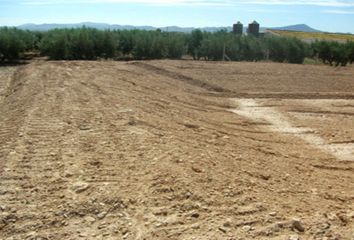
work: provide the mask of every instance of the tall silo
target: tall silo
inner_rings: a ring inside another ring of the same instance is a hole
[[[259,36],[260,24],[255,21],[254,21],[248,25],[248,34],[257,37]]]
[[[243,25],[239,20],[237,23],[233,25],[233,33],[235,34],[242,35],[243,33]]]

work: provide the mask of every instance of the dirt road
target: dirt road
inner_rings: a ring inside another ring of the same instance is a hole
[[[0,239],[352,239],[354,232],[354,67],[340,68],[264,63],[210,63],[187,61],[105,62],[64,62],[34,62],[28,65],[0,68]]]

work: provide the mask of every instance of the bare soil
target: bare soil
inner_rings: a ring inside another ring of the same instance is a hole
[[[296,65],[269,63],[223,63],[163,60],[159,61],[125,62],[37,61],[25,66],[0,67],[0,239],[225,239],[353,239],[354,231],[354,67],[338,68],[323,66]]]

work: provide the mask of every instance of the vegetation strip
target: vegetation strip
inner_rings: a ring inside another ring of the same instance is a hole
[[[239,35],[223,31],[212,33],[195,30],[191,33],[163,32],[159,30],[155,31],[131,30],[118,31],[100,30],[85,27],[77,29],[57,29],[46,32],[33,32],[21,30],[14,28],[2,27],[0,31],[0,63],[11,62],[35,56],[46,56],[53,60],[88,60],[105,59],[128,60],[157,59],[180,59],[187,55],[196,60],[202,59],[212,61],[218,61],[226,59],[233,61],[257,61],[268,60],[278,62],[303,63],[305,58],[317,58],[330,65],[343,66],[354,61],[354,42],[341,43],[337,42],[319,41],[309,44],[297,38],[278,36],[259,37]]]

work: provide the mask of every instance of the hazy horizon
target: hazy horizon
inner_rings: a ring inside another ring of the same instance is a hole
[[[61,24],[89,22],[123,25],[163,27],[169,26],[190,27],[221,27],[230,26],[237,21],[241,21],[246,25],[255,19],[264,27],[277,27],[298,24],[306,24],[313,28],[330,32],[349,32],[354,33],[354,0],[314,0],[310,1],[300,0],[239,0],[235,1],[225,0],[174,0],[170,1],[160,0],[70,0],[2,0],[0,4],[1,11],[0,20],[0,26],[16,26],[29,23],[38,24]]]

